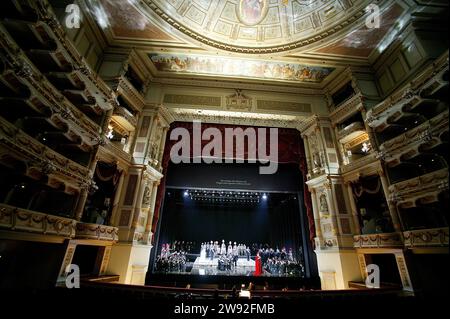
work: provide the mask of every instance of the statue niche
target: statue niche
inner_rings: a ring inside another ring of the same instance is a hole
[[[323,213],[327,213],[329,212],[328,205],[327,201],[326,196],[325,194],[321,194],[319,198],[320,204],[320,212]]]
[[[150,206],[151,202],[151,191],[149,186],[146,186],[144,192],[143,200],[142,201],[142,205],[146,207]]]

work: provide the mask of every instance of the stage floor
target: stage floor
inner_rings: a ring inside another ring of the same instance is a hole
[[[218,258],[213,259],[197,257],[194,263],[190,272],[193,275],[213,275],[252,276],[255,270],[255,262],[253,259],[247,260],[247,258],[239,258],[237,262],[237,266],[234,266],[234,263],[230,270],[218,270]]]

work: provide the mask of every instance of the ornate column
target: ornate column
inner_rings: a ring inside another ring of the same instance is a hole
[[[373,129],[367,123],[365,119],[366,119],[367,113],[364,107],[362,106],[360,109],[366,131],[369,136],[369,139],[371,143],[372,147],[373,150],[377,152],[379,151],[378,144],[378,142],[374,133]]]
[[[142,204],[146,187],[147,187],[149,181],[145,175],[145,173],[143,170],[139,184],[139,188],[134,209],[133,217],[131,225],[132,234],[136,228],[137,228],[138,224],[139,217],[141,213],[142,208]]]
[[[162,134],[159,147],[158,161],[160,170],[162,169],[162,161],[164,153],[164,149],[167,136],[167,133],[169,128],[168,126],[164,126],[162,132]]]
[[[316,128],[315,127],[315,132],[316,132],[319,149],[319,153],[322,167],[320,168],[324,171],[327,167],[326,172],[329,173],[329,166],[326,153],[326,149],[321,127],[318,124]]]
[[[158,115],[154,115],[151,121],[151,126],[148,135],[146,149],[144,153],[144,157],[148,162],[152,163],[153,158],[151,158],[151,153],[153,152],[152,148],[154,147],[153,145],[155,132],[158,125]]]
[[[118,182],[117,189],[116,187],[117,190],[115,194],[113,204],[112,202],[113,207],[111,213],[111,217],[110,224],[116,227],[118,223],[116,221],[118,213],[119,204],[122,194],[124,186],[124,182],[126,174],[125,170],[122,170],[122,172]]]
[[[328,181],[328,182],[324,184],[324,186],[327,196],[327,202],[330,209],[329,210],[331,220],[333,228],[335,234],[333,235],[337,236],[340,234],[339,227],[337,219],[337,212],[338,212],[337,208],[333,199],[334,194],[333,196],[331,181]]]
[[[396,206],[395,207],[394,201],[390,198],[390,194],[388,190],[389,185],[386,177],[383,170],[381,168],[378,172],[382,185],[383,190],[388,206],[393,225],[395,232],[397,232],[401,233],[402,229]]]
[[[94,267],[94,274],[101,276],[105,274],[109,261],[111,253],[111,246],[100,246],[98,251],[97,256]]]
[[[354,233],[356,234],[360,234],[361,232],[361,227],[358,216],[358,212],[353,193],[352,187],[350,182],[344,182],[345,186],[348,192],[349,200],[351,208],[351,212],[353,220],[355,226]]]
[[[311,194],[313,213],[315,224],[316,236],[321,242],[322,237],[322,233],[321,226],[319,209],[317,205],[317,193],[315,188],[311,189]]]
[[[65,252],[64,257],[59,272],[57,282],[60,283],[65,282],[67,276],[66,269],[72,262],[76,247],[76,243],[68,239],[64,242]]]
[[[88,190],[89,187],[88,186],[84,186],[80,191],[76,206],[74,216],[77,221],[80,221],[82,217],[84,210],[89,191]]]
[[[82,185],[79,196],[77,202],[74,215],[76,220],[79,221],[81,220],[88,195],[92,188],[95,187],[95,182],[94,184],[93,178],[98,160],[97,154],[98,152],[98,146],[95,150],[94,157],[89,166],[89,178],[91,179],[89,184],[83,185]]]
[[[339,141],[339,138],[338,129],[336,125],[333,125],[334,130],[337,141],[339,151],[338,158],[340,167],[341,166],[347,164],[348,164],[347,155],[345,150],[343,146]]]
[[[307,171],[308,177],[311,176],[312,172],[312,165],[310,153],[308,137],[306,135],[302,135],[302,136],[304,143],[305,153],[307,165]]]
[[[154,212],[156,200],[157,195],[158,187],[160,183],[155,181],[152,185],[151,199],[150,200],[148,213],[146,223],[144,237],[148,244],[152,243],[151,242],[151,236],[153,235],[151,231],[152,227]]]

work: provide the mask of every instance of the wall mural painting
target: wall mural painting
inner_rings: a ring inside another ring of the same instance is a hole
[[[174,54],[149,54],[150,59],[157,70],[164,72],[171,72],[183,74],[198,74],[224,76],[232,76],[261,79],[296,81],[318,83],[322,82],[335,68],[315,66],[310,66],[294,63],[286,63],[224,58],[208,56]]]

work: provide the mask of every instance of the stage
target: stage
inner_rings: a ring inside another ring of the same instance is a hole
[[[217,275],[240,276],[252,276],[255,270],[255,261],[252,259],[242,258],[242,257],[237,260],[236,266],[232,265],[231,269],[223,270],[219,270],[218,263],[219,265],[219,258],[215,258],[213,259],[201,257],[197,257],[191,269],[190,274],[195,275]]]
[[[267,280],[281,280],[285,285],[290,281],[301,286],[304,278],[318,278],[309,238],[303,200],[301,177],[297,166],[286,164],[280,166],[278,172],[272,176],[261,176],[254,165],[249,163],[238,166],[225,164],[209,165],[174,165],[169,167],[160,219],[155,234],[155,248],[152,252],[147,283],[175,282],[196,283],[207,281],[217,283],[240,282],[242,277],[251,282],[253,278],[263,283]],[[250,189],[242,189],[235,185],[221,184],[224,179],[244,182]],[[255,276],[255,256],[259,251],[261,259],[262,273]],[[240,255],[236,265],[224,256]],[[180,180],[180,176],[189,176]],[[214,188],[219,185],[225,188]]]

